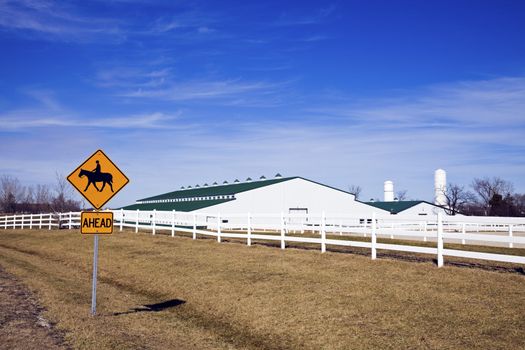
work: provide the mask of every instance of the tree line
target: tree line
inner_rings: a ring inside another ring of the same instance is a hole
[[[446,212],[450,215],[462,214],[464,215],[487,216],[496,216],[525,217],[525,194],[516,193],[512,183],[499,177],[475,178],[468,187],[459,184],[449,183],[443,192],[446,204],[444,207]],[[362,187],[358,185],[350,185],[349,192],[355,195],[356,200],[361,198]],[[407,190],[397,191],[395,198],[396,201],[408,200]],[[371,199],[371,201],[381,201],[378,199]]]
[[[516,193],[512,183],[498,177],[475,178],[470,185],[470,188],[461,185],[450,183],[443,193],[446,200],[446,211],[452,215],[458,214],[484,216],[494,216],[525,217],[525,194]]]
[[[19,213],[38,213],[61,212],[77,211],[81,210],[81,201],[76,200],[73,195],[73,189],[64,176],[56,172],[56,180],[54,185],[44,185],[40,184],[33,186],[23,186],[18,179],[9,175],[2,175],[0,178],[0,213],[8,214]]]

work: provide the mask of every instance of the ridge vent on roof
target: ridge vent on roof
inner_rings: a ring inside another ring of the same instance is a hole
[[[244,181],[249,182],[251,182],[253,180],[249,177]]]
[[[260,178],[260,180],[266,180],[266,178],[263,174]]]

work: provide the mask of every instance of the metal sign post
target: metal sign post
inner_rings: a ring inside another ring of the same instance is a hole
[[[92,290],[92,295],[91,312],[92,316],[95,316],[96,312],[96,296],[97,280],[98,258],[98,244],[99,238],[98,234],[94,236],[94,246],[93,265],[93,269]]]

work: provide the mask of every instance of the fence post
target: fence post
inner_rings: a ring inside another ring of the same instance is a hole
[[[8,220],[8,216],[6,215],[5,214],[4,229],[8,230],[7,229],[8,225],[7,224]]]
[[[31,213],[32,214],[28,214],[30,215],[29,228],[31,231],[33,224],[33,214]]]
[[[427,221],[424,221],[424,229],[423,227],[424,231],[424,235],[425,234],[423,238],[424,238],[424,242],[428,241],[427,240],[427,235],[426,237],[427,229]]]
[[[136,212],[136,218],[135,233],[138,233],[139,225],[139,209],[137,209]]]
[[[251,246],[251,215],[252,214],[248,213],[248,218],[247,235],[247,245],[250,246]]]
[[[281,237],[281,249],[285,249],[285,239],[284,222],[284,214],[281,210],[281,220],[280,227],[281,233],[280,231]]]
[[[70,210],[69,215],[69,226],[68,224],[70,231],[72,228],[72,213]]]
[[[513,234],[513,225],[511,224],[509,224],[508,230],[508,234],[509,238],[511,238],[512,240]],[[513,248],[513,242],[509,242],[509,248]]]
[[[464,236],[466,233],[466,225],[464,222],[462,225],[462,235]],[[465,245],[466,243],[464,237],[462,240],[462,244]]]
[[[376,218],[376,214],[374,211],[372,214],[372,224],[371,243],[371,259],[374,260],[376,259],[377,255],[376,249],[377,239],[377,234],[376,230],[377,230]]]
[[[196,228],[196,213],[193,213],[193,226],[192,237],[194,241],[196,238],[196,233],[197,235]]]
[[[326,252],[326,218],[325,211],[322,211],[321,224],[321,252],[324,253]]]
[[[43,215],[44,214],[40,213],[39,218],[39,229],[43,228],[42,227]]]
[[[123,231],[124,216],[124,212],[122,208],[121,207],[120,214],[120,231]]]
[[[217,242],[221,243],[221,222],[220,213],[218,213],[217,218]]]
[[[342,218],[339,222],[339,235],[342,236]]]
[[[171,227],[171,236],[174,237],[175,235],[175,228],[176,214],[175,210],[172,210]]]
[[[52,213],[50,213],[49,216],[49,224],[48,222],[49,226],[49,230],[51,230],[52,226],[52,218],[53,220],[52,215]]]
[[[437,263],[438,267],[442,267],[444,265],[443,256],[443,227],[442,212],[438,213],[437,224]]]
[[[155,235],[156,233],[156,209],[153,209],[152,220],[152,235]]]

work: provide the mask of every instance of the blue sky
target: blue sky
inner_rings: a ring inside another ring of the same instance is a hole
[[[473,177],[498,176],[513,182],[517,191],[525,193],[525,20],[525,1],[251,1],[94,1],[0,0],[0,173],[18,177],[23,184],[53,183],[56,170],[66,175],[97,149],[103,149],[125,172],[132,182],[109,204],[115,206],[131,203],[136,199],[191,185],[280,173],[286,176],[301,176],[344,189],[353,184],[363,186],[363,199],[382,196],[383,180],[394,180],[395,191],[406,189],[410,198],[432,200],[434,169],[445,168],[449,182],[469,185]]]

